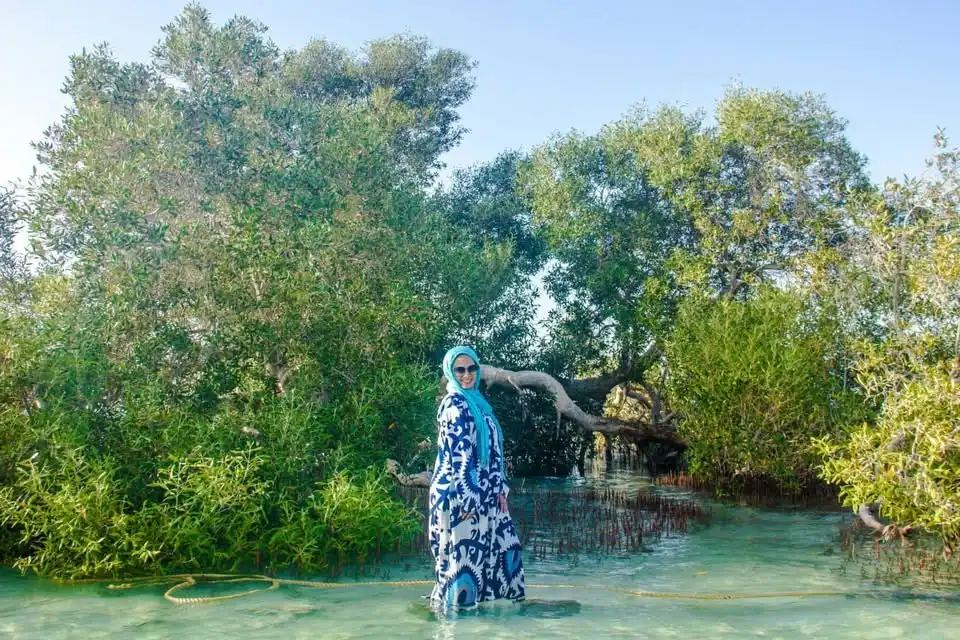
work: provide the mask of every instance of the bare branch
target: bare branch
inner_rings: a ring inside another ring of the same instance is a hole
[[[857,514],[862,522],[881,536],[883,540],[890,541],[897,535],[902,539],[911,532],[912,526],[899,527],[893,523],[885,525],[878,520],[874,515],[871,506],[867,504],[863,504],[858,509]]]
[[[648,409],[653,408],[648,398],[642,394],[637,392],[633,390],[628,386],[625,390],[625,395],[630,398],[636,400],[642,404]]]
[[[870,528],[879,533],[883,533],[885,526],[875,518],[869,505],[864,504],[860,506],[857,513],[863,523]]]
[[[618,372],[595,378],[568,383],[567,388],[551,375],[537,371],[512,371],[481,364],[481,379],[489,386],[500,386],[521,392],[523,388],[537,388],[548,392],[553,396],[559,427],[561,419],[565,417],[576,424],[586,433],[599,432],[609,435],[623,435],[640,443],[652,441],[668,444],[678,450],[683,450],[688,446],[672,429],[664,427],[675,415],[669,412],[666,419],[653,424],[641,423],[631,423],[618,420],[602,418],[585,412],[572,400],[566,389],[572,386],[588,392],[583,395],[591,397],[602,392],[601,400],[613,388],[626,380],[626,373]],[[408,486],[430,486],[431,473],[406,474],[400,471],[400,465],[395,461],[389,459],[386,463],[387,473],[395,478],[400,484]],[[440,385],[441,394],[446,387],[447,379],[442,377]],[[634,392],[627,390],[631,397],[637,397]],[[655,388],[650,393],[657,393]]]
[[[429,487],[431,482],[432,477],[430,472],[426,471],[416,474],[406,474],[401,471],[399,463],[393,460],[386,460],[386,469],[387,473],[395,478],[399,484],[406,486],[416,486]]]
[[[613,388],[629,379],[626,371],[616,371],[611,373],[595,377],[571,380],[566,383],[566,388],[569,395],[580,400],[585,400],[587,399],[602,402]]]
[[[481,379],[491,386],[528,387],[540,388],[552,394],[555,406],[559,414],[578,424],[585,431],[615,435],[620,434],[629,436],[639,440],[653,440],[667,443],[682,449],[686,448],[686,443],[672,431],[661,429],[651,425],[637,424],[602,418],[586,413],[573,402],[561,383],[547,373],[536,371],[511,371],[481,364]]]

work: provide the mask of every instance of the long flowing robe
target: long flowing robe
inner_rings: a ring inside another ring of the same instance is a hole
[[[471,414],[464,396],[458,393],[449,393],[442,400],[438,410],[438,450],[430,491],[429,535],[431,551],[435,559],[435,585],[430,599],[435,605],[454,608],[469,608],[480,602],[497,599],[521,600],[525,597],[524,576],[521,555],[521,545],[508,510],[500,509],[499,496],[508,494],[509,490],[501,473],[502,445],[492,424],[485,418],[479,426]],[[489,429],[491,447],[488,466],[481,466],[476,446],[478,428]]]

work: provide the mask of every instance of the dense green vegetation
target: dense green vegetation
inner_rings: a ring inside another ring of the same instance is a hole
[[[841,486],[844,503],[855,508],[860,504],[877,504],[879,511],[900,525],[938,533],[951,548],[960,542],[960,153],[950,149],[941,131],[934,139],[937,149],[923,178],[885,184],[882,192],[859,203],[855,210],[860,233],[853,240],[835,296],[857,339],[852,341],[858,355],[852,369],[865,396],[882,409],[876,422],[855,425],[846,437],[825,437],[814,442],[823,459],[823,477]]]
[[[263,565],[316,569],[390,545],[410,531],[412,520],[390,497],[385,479],[366,470],[381,467],[386,456],[409,457],[417,440],[432,433],[434,375],[425,364],[455,317],[437,301],[452,298],[461,277],[452,263],[461,249],[427,209],[419,182],[437,165],[437,155],[460,138],[455,109],[469,95],[471,63],[455,51],[435,50],[422,40],[397,38],[377,42],[355,56],[322,41],[283,55],[264,36],[262,27],[241,18],[216,27],[201,9],[192,7],[167,28],[151,65],[119,64],[104,47],[75,56],[65,88],[74,104],[37,147],[48,172],[30,183],[17,213],[28,225],[38,272],[8,293],[3,316],[2,519],[25,543],[17,565],[43,572],[87,575],[129,569]]]
[[[382,469],[386,458],[430,464],[416,444],[432,436],[439,358],[450,344],[469,341],[491,365],[545,371],[568,383],[585,377],[606,382],[571,394],[586,410],[602,411],[606,392],[622,382],[659,386],[678,420],[691,472],[720,482],[765,479],[793,489],[822,478],[841,485],[846,504],[877,503],[883,515],[956,541],[960,535],[960,466],[957,440],[960,328],[960,161],[940,133],[929,176],[875,188],[844,134],[844,123],[819,97],[731,87],[718,103],[714,120],[672,107],[638,110],[592,134],[560,133],[528,154],[508,150],[487,164],[455,172],[445,188],[433,188],[443,154],[463,138],[457,111],[473,91],[472,60],[416,37],[389,37],[352,53],[324,40],[281,53],[259,24],[237,17],[220,26],[193,4],[167,26],[149,64],[122,64],[104,46],[74,56],[64,90],[72,105],[36,146],[44,171],[0,198],[0,549],[22,569],[64,576],[240,567],[326,569],[390,548],[414,530],[416,520],[392,496]],[[493,399],[508,439],[507,454],[514,474],[566,473],[592,438],[557,416],[543,395],[496,392]],[[534,325],[541,293],[552,302],[545,327]],[[28,234],[27,256],[13,250],[16,232]]]
[[[811,436],[835,435],[842,438],[845,427],[864,415],[865,405],[853,390],[843,388],[842,353],[837,351],[836,325],[815,315],[797,296],[764,287],[753,297],[742,302],[691,297],[683,302],[666,350],[672,367],[670,398],[675,398],[674,407],[685,415],[683,430],[692,443],[689,455],[691,473],[715,481],[771,479],[793,490],[815,481],[818,460],[812,450]]]

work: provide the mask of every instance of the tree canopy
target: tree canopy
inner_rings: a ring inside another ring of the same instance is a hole
[[[613,388],[636,404],[629,423],[561,420],[548,393],[503,385],[491,394],[505,428],[509,465],[523,474],[563,474],[592,447],[591,423],[630,443],[679,447],[691,472],[722,482],[765,478],[793,488],[823,479],[839,484],[850,507],[871,502],[896,521],[956,540],[955,405],[960,344],[959,158],[941,132],[926,176],[872,186],[839,118],[821,96],[731,86],[711,114],[640,106],[594,133],[560,132],[528,152],[510,150],[437,183],[445,154],[465,137],[459,113],[474,88],[474,60],[413,35],[387,37],[352,52],[324,39],[281,52],[261,24],[239,16],[220,24],[194,3],[168,24],[148,63],[123,63],[103,44],[73,56],[63,89],[71,104],[35,146],[44,171],[0,195],[0,537],[19,567],[60,576],[243,566],[325,568],[387,548],[414,531],[412,515],[393,499],[382,467],[388,458],[430,464],[420,444],[432,436],[440,356],[455,342],[475,345],[487,365],[547,372],[582,409],[600,414]],[[14,249],[18,233],[27,238],[26,254]],[[538,304],[551,309],[539,327]]]

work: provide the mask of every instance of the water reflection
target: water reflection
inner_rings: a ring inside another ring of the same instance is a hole
[[[625,469],[590,470],[581,478],[528,481],[527,489],[564,491],[572,495],[589,491],[636,492],[695,500],[710,511],[709,521],[690,527],[685,535],[665,535],[639,552],[555,555],[529,559],[528,584],[528,603],[494,603],[451,616],[437,617],[421,597],[430,591],[424,587],[365,586],[330,590],[292,587],[211,605],[177,607],[161,599],[164,587],[152,585],[117,593],[98,585],[64,586],[0,571],[0,636],[15,638],[172,638],[359,638],[382,636],[393,638],[620,638],[716,637],[845,638],[886,637],[945,638],[955,634],[960,620],[958,593],[935,585],[922,590],[888,586],[843,567],[838,532],[848,516],[836,510],[769,509],[713,503],[687,492],[654,486],[646,477]],[[826,597],[786,597],[752,600],[686,600],[637,596],[617,591],[717,594],[830,591],[841,595]],[[417,554],[366,571],[387,580],[429,580],[430,559]],[[215,586],[205,586],[196,593],[216,593]]]

